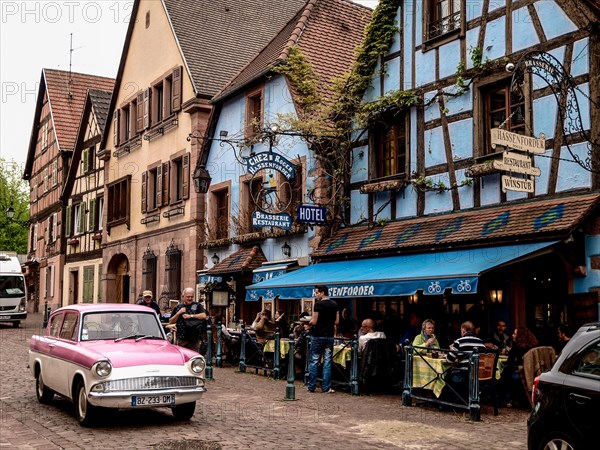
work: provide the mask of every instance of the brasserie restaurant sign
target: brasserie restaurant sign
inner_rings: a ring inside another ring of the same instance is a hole
[[[290,215],[286,213],[276,214],[271,214],[260,211],[254,211],[252,214],[252,227],[277,227],[286,230],[290,230],[292,225],[292,219]]]
[[[545,137],[542,133],[541,138],[525,136],[502,129],[496,128],[490,129],[491,135],[491,146],[494,148],[499,145],[521,151],[525,151],[536,154],[543,154],[545,151]]]

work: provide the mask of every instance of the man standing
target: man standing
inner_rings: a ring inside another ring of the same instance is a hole
[[[161,319],[161,313],[159,305],[154,301],[153,300],[153,295],[152,291],[148,290],[144,290],[142,295],[142,299],[137,302],[138,305],[143,305],[152,308],[158,315],[159,319]]]
[[[338,304],[334,301],[328,298],[328,288],[322,284],[315,287],[315,303],[313,315],[310,321],[311,331],[311,341],[309,355],[309,373],[307,386],[308,392],[315,392],[316,386],[318,366],[320,359],[323,358],[322,392],[327,393],[335,392],[330,388],[331,380],[331,370],[333,355],[334,329],[339,319],[338,310],[339,312]]]
[[[201,320],[206,324],[207,315],[205,310],[200,303],[194,301],[194,289],[190,287],[183,289],[182,296],[183,303],[176,306],[169,320],[169,324],[176,324],[177,345],[199,352],[202,330],[191,328],[191,324]],[[205,324],[204,329],[207,329]]]

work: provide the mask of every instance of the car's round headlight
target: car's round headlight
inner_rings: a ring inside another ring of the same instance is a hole
[[[112,366],[109,361],[101,361],[96,364],[96,368],[95,370],[97,375],[101,377],[105,377],[109,375],[110,374],[112,370]]]
[[[197,357],[191,360],[191,370],[195,373],[202,373],[202,372],[205,368],[205,361],[203,357]]]

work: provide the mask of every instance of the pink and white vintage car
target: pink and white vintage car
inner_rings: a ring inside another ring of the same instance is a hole
[[[103,408],[127,408],[170,407],[175,417],[181,420],[188,420],[194,415],[196,403],[205,391],[205,360],[199,353],[169,343],[156,312],[146,306],[122,304],[89,304],[63,307],[52,312],[44,336],[34,335],[31,340],[29,355],[29,367],[36,380],[36,393],[38,401],[45,404],[50,403],[56,393],[73,401],[76,415],[81,425],[87,426],[93,423]]]

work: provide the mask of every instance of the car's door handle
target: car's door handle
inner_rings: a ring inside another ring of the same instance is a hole
[[[48,347],[51,349],[55,347],[55,344],[48,344]]]
[[[579,404],[584,404],[590,401],[591,399],[590,397],[578,394],[572,393],[570,393],[569,396],[570,399],[578,403]]]

